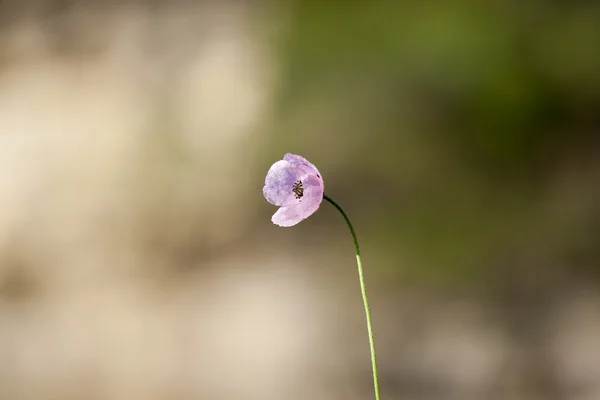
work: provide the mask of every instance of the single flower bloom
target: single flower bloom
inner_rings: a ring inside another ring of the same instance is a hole
[[[317,211],[323,199],[324,193],[324,182],[317,168],[303,157],[287,153],[282,160],[278,161],[272,165],[267,174],[263,191],[264,196],[269,203],[281,207],[272,217],[273,223],[282,227],[289,227],[297,224]]]

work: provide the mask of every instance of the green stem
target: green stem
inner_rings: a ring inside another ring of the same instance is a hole
[[[380,395],[378,377],[378,373],[374,340],[370,309],[366,289],[362,264],[358,242],[356,234],[352,224],[349,218],[343,209],[333,200],[326,195],[324,195],[324,199],[331,203],[343,216],[350,230],[354,243],[360,283],[364,306],[368,331],[372,364],[373,380],[376,400],[380,400]]]

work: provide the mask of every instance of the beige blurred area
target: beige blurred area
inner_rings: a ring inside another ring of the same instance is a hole
[[[270,97],[272,76],[269,54],[253,32],[250,7],[240,2],[163,4],[82,2],[13,3],[5,6],[1,31],[0,124],[0,399],[127,399],[278,398],[311,385],[303,377],[315,302],[300,263],[280,260],[275,252],[262,253],[253,244],[251,225],[258,222],[249,211],[261,203],[259,186],[265,167],[252,164],[259,125]]]
[[[588,140],[566,142],[534,194],[517,194],[528,184],[496,183],[475,164],[459,167],[449,131],[439,118],[443,103],[431,103],[428,93],[461,91],[479,78],[449,68],[447,80],[426,75],[450,58],[465,60],[466,70],[487,57],[454,42],[452,19],[463,14],[435,1],[441,11],[428,18],[429,7],[417,6],[406,39],[449,31],[439,42],[396,49],[387,28],[377,46],[363,44],[374,38],[358,33],[358,44],[331,28],[331,20],[357,19],[350,31],[389,24],[387,6],[341,9],[315,2],[174,1],[16,1],[0,2],[0,400],[318,399],[367,399],[373,397],[367,336],[350,237],[341,217],[328,205],[297,227],[282,230],[269,222],[274,209],[260,195],[267,168],[286,152],[302,153],[320,168],[329,194],[348,209],[361,239],[374,319],[383,399],[432,400],[600,400],[600,300],[596,227],[600,165]],[[591,70],[560,65],[548,73],[573,88],[573,102],[564,108],[584,109],[578,78]],[[500,108],[516,96],[511,73],[490,72],[507,89],[492,93]],[[389,70],[398,51],[412,60],[399,80]],[[596,32],[584,22],[571,31],[574,39]],[[489,44],[513,58],[497,34]],[[483,120],[489,111],[485,105],[470,111]],[[551,60],[553,46],[547,45],[539,59]],[[560,125],[565,138],[580,125]],[[434,190],[453,180],[452,189]],[[397,83],[400,96],[390,94]]]

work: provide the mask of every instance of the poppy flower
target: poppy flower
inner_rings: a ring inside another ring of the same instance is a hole
[[[282,227],[289,227],[297,224],[316,212],[322,202],[324,194],[324,182],[317,168],[303,157],[287,153],[282,160],[278,161],[272,165],[267,174],[263,191],[263,195],[269,203],[281,207],[272,217],[272,222]]]

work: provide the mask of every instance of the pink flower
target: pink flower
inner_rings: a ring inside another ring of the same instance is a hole
[[[303,157],[287,153],[283,159],[274,163],[267,173],[263,190],[264,197],[272,204],[281,207],[272,217],[272,223],[284,227],[292,226],[307,218],[317,211],[323,199],[324,193],[324,182],[317,168]]]

